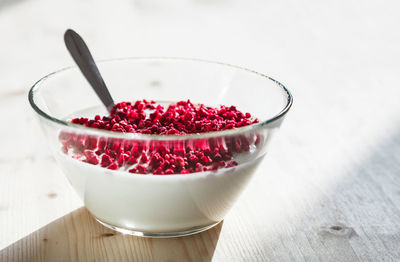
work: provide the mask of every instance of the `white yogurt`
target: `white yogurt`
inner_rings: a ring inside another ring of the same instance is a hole
[[[183,175],[148,175],[132,174],[125,171],[114,171],[79,161],[59,152],[56,157],[71,184],[82,199],[86,207],[97,219],[110,225],[129,230],[153,233],[167,233],[188,231],[214,224],[222,220],[248,182],[263,157],[250,161],[245,161],[242,165],[238,159],[239,165],[231,168],[222,168],[214,172],[202,172]]]
[[[253,144],[248,152],[237,155],[232,160],[238,161],[239,165],[231,168],[221,168],[215,171],[200,172],[182,175],[150,175],[133,174],[123,170],[131,168],[125,167],[115,171],[89,164],[73,158],[74,152],[70,151],[67,155],[60,151],[56,152],[56,157],[72,186],[84,202],[89,211],[99,220],[111,226],[129,230],[152,233],[176,233],[198,229],[215,224],[223,219],[247,184],[263,157],[254,158],[255,155],[264,155],[258,151],[264,147],[260,145],[257,150]],[[101,108],[93,107],[78,112],[73,115],[90,117],[101,111]],[[159,102],[168,106],[169,102]],[[70,115],[67,119],[75,117]]]

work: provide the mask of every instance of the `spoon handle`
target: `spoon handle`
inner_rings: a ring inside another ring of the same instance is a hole
[[[66,46],[72,57],[80,69],[83,74],[94,90],[100,99],[106,107],[109,112],[115,104],[108,89],[99,71],[87,46],[82,38],[79,34],[69,28],[64,35],[64,39]]]

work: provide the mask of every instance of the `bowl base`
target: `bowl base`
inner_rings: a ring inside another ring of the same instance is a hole
[[[203,227],[194,228],[190,230],[185,231],[171,232],[159,232],[161,233],[153,232],[145,232],[122,228],[106,223],[96,218],[97,221],[104,226],[113,230],[121,233],[124,234],[132,235],[140,237],[162,238],[166,238],[179,237],[191,235],[199,233],[207,230],[219,224],[222,220],[210,225]]]

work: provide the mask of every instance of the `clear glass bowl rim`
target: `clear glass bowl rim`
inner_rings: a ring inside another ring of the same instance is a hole
[[[257,75],[273,82],[285,92],[287,96],[287,102],[280,112],[274,116],[258,123],[234,129],[220,131],[183,135],[158,135],[150,134],[130,133],[114,132],[106,130],[96,129],[70,123],[52,116],[44,112],[34,101],[35,92],[41,88],[40,84],[41,84],[51,77],[55,77],[58,73],[77,68],[77,66],[70,66],[53,72],[41,78],[30,88],[28,96],[29,102],[31,106],[38,115],[53,123],[78,130],[81,132],[85,131],[95,135],[96,135],[127,139],[148,140],[177,140],[200,139],[237,135],[260,129],[277,121],[283,117],[288,112],[291,107],[293,102],[293,98],[289,90],[282,84],[276,80],[266,75],[250,69],[225,63],[195,58],[173,57],[127,57],[123,58],[117,58],[100,60],[96,60],[96,64],[133,60],[137,61],[144,60],[165,61],[194,62],[214,64],[225,66]]]

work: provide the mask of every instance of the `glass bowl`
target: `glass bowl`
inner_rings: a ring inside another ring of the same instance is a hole
[[[259,123],[230,130],[188,135],[152,135],[114,132],[90,128],[69,123],[71,118],[80,116],[93,117],[97,114],[106,115],[106,110],[82,75],[77,67],[66,68],[50,74],[39,80],[29,91],[29,101],[37,115],[53,154],[74,189],[81,198],[89,211],[101,224],[118,231],[138,236],[169,237],[188,235],[203,231],[216,225],[223,219],[247,184],[267,152],[270,140],[281,124],[292,103],[292,96],[282,84],[262,74],[243,68],[226,64],[195,59],[173,58],[125,58],[97,62],[99,68],[115,101],[133,101],[145,99],[150,100],[175,102],[189,99],[194,103],[202,103],[209,106],[234,105],[243,112],[249,112],[259,119]],[[184,156],[189,150],[221,150],[226,153],[227,159],[237,161],[237,166],[224,167],[213,170],[186,174],[158,175],[148,174],[132,174],[123,169],[111,170],[81,160],[83,150],[101,148],[106,148],[116,146],[128,151],[139,148],[142,152],[149,152],[158,148]]]

